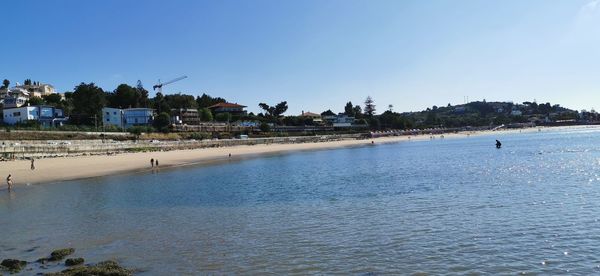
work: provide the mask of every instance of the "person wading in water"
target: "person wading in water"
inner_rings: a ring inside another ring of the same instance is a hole
[[[499,149],[500,149],[502,145],[500,141],[498,140],[496,140],[496,148]]]
[[[12,189],[12,178],[11,174],[9,174],[6,179],[8,187],[8,191],[11,191]]]

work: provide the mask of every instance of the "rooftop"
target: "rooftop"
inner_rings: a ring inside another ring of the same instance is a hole
[[[308,112],[304,112],[299,116],[310,117],[321,117],[321,115],[316,113]]]
[[[207,108],[217,108],[221,107],[226,108],[243,108],[247,106],[236,104],[238,103],[230,103],[224,102],[226,103],[218,103]]]

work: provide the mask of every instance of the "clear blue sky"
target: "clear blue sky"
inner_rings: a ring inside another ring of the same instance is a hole
[[[347,100],[361,105],[367,95],[372,95],[380,113],[393,103],[395,111],[416,111],[430,106],[462,103],[466,95],[471,100],[501,100],[550,102],[577,109],[600,108],[600,0],[506,0],[502,1],[368,0],[282,0],[146,1],[123,0],[73,1],[58,0],[50,1],[9,0],[0,2],[2,17],[0,51],[0,79],[7,78],[14,83],[27,78],[53,84],[61,92],[72,90],[78,82],[94,82],[106,90],[113,90],[120,82],[134,85],[139,78],[148,89],[159,79],[165,81],[185,74],[190,78],[165,87],[165,93],[183,92],[197,95],[204,92],[249,106],[249,111],[258,111],[258,102],[276,103],[287,99],[291,115],[306,111],[321,112],[329,108],[341,112]]]

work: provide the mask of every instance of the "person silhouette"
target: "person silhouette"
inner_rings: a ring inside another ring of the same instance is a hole
[[[12,180],[12,176],[10,173],[6,179],[6,180],[8,187],[8,191],[11,191],[12,189],[13,184]]]
[[[498,140],[496,140],[496,148],[499,149],[500,149],[502,145],[500,141]]]

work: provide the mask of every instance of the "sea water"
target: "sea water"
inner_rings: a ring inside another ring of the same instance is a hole
[[[435,139],[329,150],[288,153],[207,166],[193,166],[72,181],[16,187],[15,192],[0,191],[0,258],[16,258],[34,261],[57,248],[72,247],[90,263],[113,258],[143,275],[248,274],[337,274],[372,275],[426,273],[433,275],[479,273],[502,274],[600,274],[600,128],[580,127],[535,132],[474,136],[457,139]],[[495,138],[503,143],[502,149],[495,149]]]

